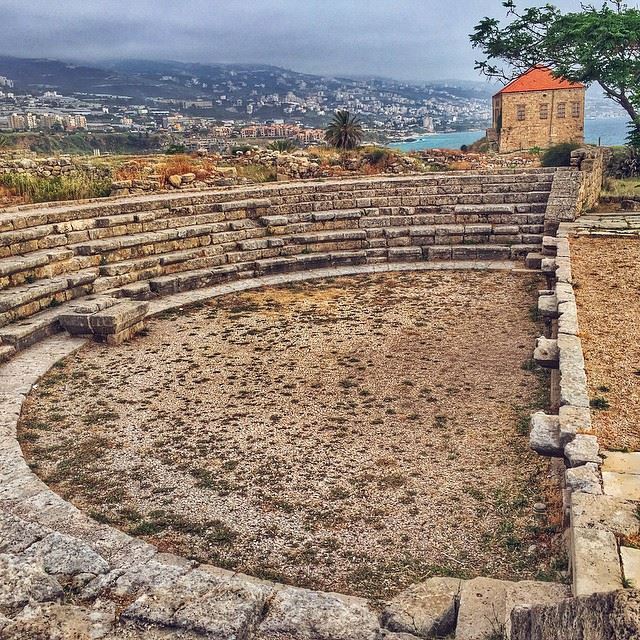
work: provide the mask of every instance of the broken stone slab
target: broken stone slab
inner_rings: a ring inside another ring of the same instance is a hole
[[[92,315],[89,322],[91,329],[91,333],[102,335],[116,334],[129,327],[141,321],[145,316],[148,311],[149,306],[147,302],[135,301],[121,302],[115,306]]]
[[[571,542],[571,562],[573,578],[573,595],[579,596],[618,590],[623,587],[622,575],[616,538],[612,532],[602,529],[590,529],[572,526],[570,530]]]
[[[588,463],[581,466],[567,469],[565,473],[565,483],[567,488],[572,492],[579,492],[597,495],[603,494],[598,467],[595,463]]]
[[[568,405],[564,405],[559,408],[560,431],[560,438],[564,447],[575,438],[577,434],[587,434],[591,432],[591,418],[590,409],[585,407],[579,407]]]
[[[558,302],[555,293],[551,295],[543,295],[539,296],[538,301],[538,311],[541,316],[545,318],[549,318],[554,319],[558,317]]]
[[[505,636],[507,640],[511,637],[511,611],[515,608],[521,606],[546,605],[555,604],[567,598],[571,597],[571,588],[567,585],[556,583],[536,581],[521,581],[507,585],[506,601]]]
[[[531,416],[529,444],[532,449],[541,455],[555,457],[562,457],[563,453],[563,448],[561,444],[559,432],[559,417],[555,415],[548,415],[543,412],[537,412]]]
[[[363,599],[328,593],[315,592],[293,587],[284,587],[277,592],[270,602],[266,618],[261,623],[258,628],[258,636],[293,638],[301,640],[378,640],[380,633],[378,617]]]
[[[26,559],[10,554],[0,554],[0,613],[7,615],[24,607],[31,601],[38,602],[53,601],[63,596],[63,590],[61,584],[53,577],[47,574],[41,564],[32,559]]]
[[[24,556],[42,564],[46,572],[57,577],[68,577],[81,576],[87,582],[98,575],[106,573],[109,569],[109,564],[85,543],[78,539],[58,532],[54,532],[27,548]]]
[[[608,496],[583,493],[573,493],[571,497],[570,513],[572,527],[594,529],[602,529],[610,531],[618,537],[625,537],[634,536],[640,533],[640,521],[637,516],[637,511],[635,503]]]
[[[446,636],[455,629],[458,603],[462,583],[461,579],[433,577],[424,582],[414,585],[397,596],[388,604],[383,613],[383,618],[388,629],[392,631],[409,633],[425,638]]]
[[[68,310],[78,314],[92,314],[114,306],[120,302],[118,299],[110,296],[99,296],[88,296],[87,297],[72,301],[67,306]]]
[[[636,474],[631,474],[619,473],[608,471],[602,471],[603,488],[606,495],[628,500],[640,501],[640,476]]]
[[[507,582],[488,578],[476,578],[465,582],[462,586],[456,631],[456,640],[484,640],[495,637],[503,638],[505,633]]]
[[[559,348],[558,350],[557,340],[547,338],[543,336],[536,339],[536,346],[534,352],[534,359],[539,366],[546,368],[558,368],[559,364]]]
[[[82,313],[64,313],[60,315],[59,320],[64,329],[72,335],[87,336],[96,336],[105,340],[108,336],[117,336],[128,330],[130,334],[133,329],[139,330],[149,308],[149,302],[129,300],[125,302],[120,301],[116,304],[96,312]]]
[[[625,581],[625,586],[635,589],[640,589],[640,549],[621,546],[620,549],[620,553]]]
[[[612,472],[624,474],[629,474],[640,475],[640,452],[632,452],[628,453],[618,452],[606,451],[602,453],[604,460],[602,467],[602,472]]]
[[[590,463],[601,464],[602,460],[599,456],[599,446],[597,437],[588,435],[578,434],[564,448],[564,455],[569,467],[575,467]]]

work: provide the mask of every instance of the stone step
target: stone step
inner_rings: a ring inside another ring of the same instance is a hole
[[[62,330],[58,322],[59,309],[55,308],[46,310],[19,321],[15,321],[3,327],[0,327],[0,338],[3,344],[13,346],[17,351],[21,351],[41,340]]]
[[[98,269],[77,272],[70,275],[42,280],[35,283],[7,289],[0,291],[0,326],[4,326],[13,320],[20,319],[41,310],[43,299],[46,303],[58,301],[55,295],[66,293],[92,283],[98,276]],[[29,305],[40,305],[32,310]],[[27,308],[24,314],[19,310],[23,308]],[[80,292],[83,296],[86,291]]]
[[[0,363],[8,361],[16,352],[16,347],[12,345],[4,344],[0,343]]]
[[[511,633],[511,612],[515,607],[553,604],[571,596],[570,586],[561,584],[535,581],[512,582],[486,578],[477,578],[470,580],[433,577],[402,592],[387,604],[382,613],[382,622],[386,630],[399,634],[408,634],[412,637],[427,638],[453,637],[454,632],[456,640],[507,640]]]
[[[526,255],[525,262],[525,267],[536,270],[541,269],[543,257],[542,253],[536,252],[532,252]]]

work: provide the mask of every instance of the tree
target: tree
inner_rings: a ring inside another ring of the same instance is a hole
[[[356,115],[352,115],[349,111],[340,110],[335,113],[329,125],[325,131],[325,140],[331,145],[342,150],[348,150],[356,148],[361,142],[363,138],[363,130],[360,121]]]
[[[474,47],[480,49],[486,58],[476,62],[476,68],[486,75],[507,81],[536,64],[550,66],[556,76],[562,76],[572,81],[588,84],[597,83],[608,97],[621,106],[630,117],[630,141],[640,140],[640,9],[630,7],[622,0],[606,0],[600,8],[592,4],[582,4],[582,11],[564,14],[552,4],[518,10],[515,0],[505,0],[502,4],[507,10],[507,21],[504,25],[497,19],[486,17],[481,20],[470,37]],[[498,65],[505,62],[506,68]]]

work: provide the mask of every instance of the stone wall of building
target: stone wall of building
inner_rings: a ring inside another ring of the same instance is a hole
[[[580,143],[584,142],[584,116],[585,94],[584,89],[560,89],[551,91],[537,91],[501,94],[498,98],[500,102],[501,123],[499,139],[499,152],[504,153],[537,147],[545,149],[559,143],[574,141]],[[573,113],[572,103],[578,103],[580,109],[576,118]],[[524,107],[524,120],[518,120],[518,111]],[[547,118],[540,117],[544,110],[546,104]],[[564,103],[564,117],[561,117],[562,107]]]

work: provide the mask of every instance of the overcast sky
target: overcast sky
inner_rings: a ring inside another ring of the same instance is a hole
[[[476,53],[469,47],[468,34],[484,15],[504,16],[501,0],[44,0],[0,0],[0,53],[25,57],[42,57],[94,61],[118,58],[170,59],[190,62],[267,63],[311,73],[334,75],[378,75],[408,80],[479,79],[472,66]],[[579,9],[580,0],[556,0],[555,5],[568,10]],[[545,4],[534,0],[525,0],[527,4]]]

